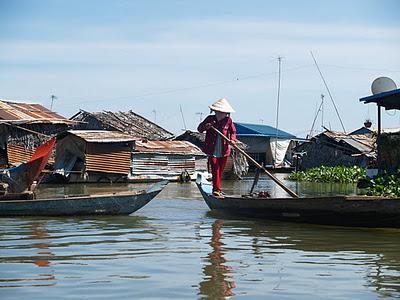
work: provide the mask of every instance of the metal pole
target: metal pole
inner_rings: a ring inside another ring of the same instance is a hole
[[[279,56],[278,59],[278,66],[279,70],[278,75],[278,84],[277,101],[276,120],[276,128],[275,145],[274,164],[274,168],[277,155],[277,145],[278,135],[279,117],[279,112],[280,98],[280,94],[281,76],[281,65],[282,57]]]
[[[377,139],[376,144],[377,142],[377,158],[378,174],[380,174],[382,170],[381,161],[380,141],[381,129],[381,107],[378,103],[377,108],[378,106],[378,126]]]

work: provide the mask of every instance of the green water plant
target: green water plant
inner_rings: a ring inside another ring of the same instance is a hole
[[[365,177],[365,169],[357,166],[350,167],[338,166],[331,167],[327,166],[320,166],[318,167],[312,168],[305,171],[298,171],[291,174],[288,178],[289,180],[298,181],[320,182],[329,183],[356,183],[360,179]]]
[[[385,174],[379,175],[370,180],[369,186],[366,190],[366,195],[377,196],[400,197],[400,169],[394,174]]]

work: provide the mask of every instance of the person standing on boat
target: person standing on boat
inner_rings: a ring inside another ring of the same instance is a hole
[[[200,123],[197,129],[201,133],[205,131],[206,132],[205,143],[203,150],[209,157],[209,164],[211,168],[213,188],[213,195],[218,196],[223,196],[221,185],[222,174],[231,150],[228,142],[220,136],[217,132],[213,130],[213,127],[221,132],[234,143],[236,140],[236,129],[230,115],[234,110],[227,100],[223,98],[210,105],[211,112],[215,113],[208,116]]]

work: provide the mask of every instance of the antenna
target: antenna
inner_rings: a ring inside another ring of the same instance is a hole
[[[187,130],[186,124],[183,113],[182,106],[180,105],[179,104],[181,116],[182,118],[185,131]]]
[[[199,115],[199,119],[201,123],[202,120],[203,112],[196,112],[196,115]]]
[[[331,93],[328,86],[322,73],[314,56],[312,51],[310,51],[312,57],[319,73],[327,90],[327,91],[335,109],[336,113],[338,117],[344,132],[345,134],[346,132],[346,131],[342,121],[335,103]]]
[[[55,95],[51,95],[51,103],[50,110],[52,111],[54,99],[55,101],[57,98]]]
[[[157,112],[154,108],[152,111],[154,115],[154,123],[156,123],[156,118]]]

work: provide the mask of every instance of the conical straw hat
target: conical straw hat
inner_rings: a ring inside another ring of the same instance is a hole
[[[216,102],[209,106],[210,109],[214,111],[217,111],[227,113],[231,113],[235,112],[235,111],[229,103],[227,99],[223,98],[216,101]]]

